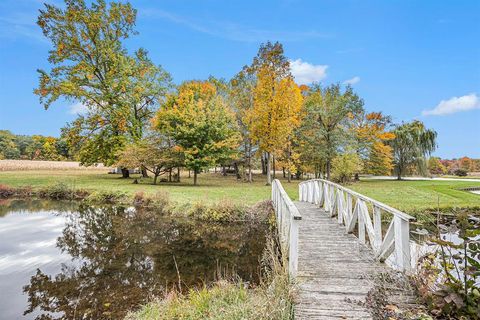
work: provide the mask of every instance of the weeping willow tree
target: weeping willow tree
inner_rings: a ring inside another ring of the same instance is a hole
[[[420,174],[424,175],[427,173],[426,158],[428,156],[436,149],[436,141],[437,133],[433,130],[427,129],[421,121],[416,120],[409,123],[404,123],[396,127],[393,132],[395,135],[395,139],[388,141],[393,150],[394,160],[394,170],[399,181],[404,176],[408,168],[415,168]]]

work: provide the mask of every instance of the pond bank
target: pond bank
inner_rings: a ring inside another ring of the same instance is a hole
[[[106,204],[94,205],[72,201],[26,200],[5,199],[0,201],[0,240],[3,245],[0,249],[0,287],[3,293],[9,292],[0,303],[3,317],[16,318],[26,311],[27,319],[54,313],[69,319],[75,314],[85,319],[122,318],[131,310],[135,310],[155,297],[163,298],[171,289],[182,294],[190,289],[208,286],[223,278],[234,278],[253,286],[260,285],[261,262],[268,227],[266,223],[204,221],[180,216],[165,215],[154,210]]]

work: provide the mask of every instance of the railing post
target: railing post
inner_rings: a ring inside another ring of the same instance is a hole
[[[362,201],[361,199],[357,199],[358,215],[358,235],[360,243],[365,244],[366,242],[365,225],[363,208]]]
[[[313,202],[313,185],[310,180],[308,183],[307,181],[308,189],[308,202],[311,203]]]
[[[373,221],[374,229],[375,241],[375,245],[377,248],[381,246],[382,240],[382,228],[381,213],[381,209],[376,206],[373,206]]]
[[[298,267],[298,249],[299,227],[299,220],[296,220],[293,216],[292,218],[290,228],[289,251],[289,273],[291,278],[295,278],[297,273]]]
[[[398,216],[394,215],[394,223],[395,251],[396,263],[399,268],[404,271],[408,271],[411,270],[411,258],[409,238],[409,221],[407,221]]]

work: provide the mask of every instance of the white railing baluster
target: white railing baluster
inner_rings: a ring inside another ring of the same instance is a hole
[[[381,213],[381,209],[374,205],[373,210],[373,222],[374,228],[375,240],[374,242],[376,247],[379,248],[382,242],[382,226]]]
[[[358,211],[358,237],[360,241],[360,243],[365,244],[366,240],[365,235],[365,218],[363,202],[361,199],[358,199],[357,201]]]
[[[283,254],[288,257],[288,270],[291,278],[295,278],[298,268],[298,252],[299,220],[301,220],[301,216],[297,208],[287,194],[281,184],[279,180],[275,179],[272,184],[272,191],[271,196],[275,212],[278,234],[280,242],[280,247]],[[305,201],[312,200],[308,185],[299,185],[299,197],[301,201]]]
[[[358,232],[359,242],[366,244],[368,235],[369,244],[373,250],[377,259],[384,262],[394,251],[395,255],[395,267],[408,272],[411,268],[411,256],[410,247],[409,224],[414,218],[396,209],[327,180],[321,179],[313,179],[300,183],[299,187],[300,201],[304,201],[313,203],[321,208],[332,217],[337,214],[337,222],[346,226],[346,231],[351,234],[357,226]],[[382,212],[391,215],[392,219],[386,234],[382,240]],[[370,214],[369,207],[373,210]]]

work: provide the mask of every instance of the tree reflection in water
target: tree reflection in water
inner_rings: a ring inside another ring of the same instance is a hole
[[[113,206],[95,207],[80,205],[77,210],[77,214],[70,214],[61,236],[57,240],[57,248],[72,256],[72,263],[63,266],[60,273],[53,276],[44,274],[39,268],[23,291],[28,295],[29,305],[25,313],[39,314],[36,319],[116,319],[123,318],[128,310],[134,309],[149,300],[154,296],[160,296],[177,285],[180,277],[183,289],[214,281],[219,270],[233,272],[246,281],[258,282],[259,262],[265,241],[266,225],[208,223],[183,219],[166,217],[154,212],[141,210],[136,211]]]

